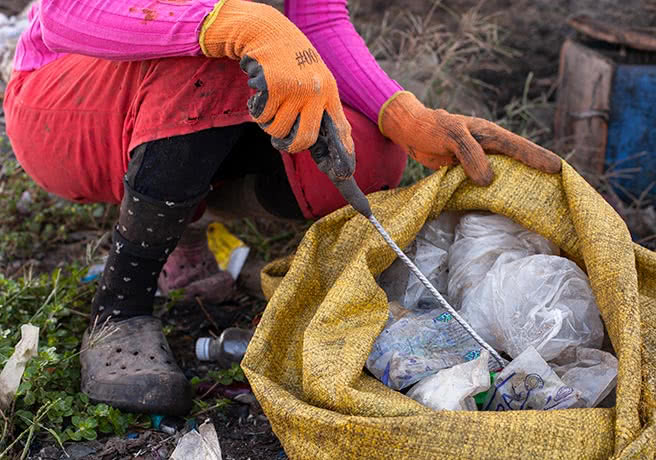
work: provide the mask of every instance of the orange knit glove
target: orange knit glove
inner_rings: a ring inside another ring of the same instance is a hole
[[[352,175],[355,165],[354,150],[350,126],[344,114],[334,77],[308,39],[291,21],[272,7],[262,4],[240,0],[221,0],[205,20],[200,35],[200,46],[206,56],[241,59],[241,67],[249,76],[248,86],[259,91],[247,101],[250,113],[265,131],[272,136],[272,143],[278,149],[294,153],[307,149],[317,141],[321,122],[325,114],[332,125],[329,133],[336,138],[330,140],[339,146],[334,151],[346,157],[334,160],[343,167],[338,175]],[[351,165],[344,170],[344,164]]]
[[[561,169],[561,159],[553,153],[484,119],[450,114],[444,110],[434,110],[426,108],[411,92],[403,91],[395,94],[382,108],[379,114],[379,127],[382,133],[403,148],[413,158],[428,168],[434,169],[460,162],[468,176],[478,185],[489,185],[494,177],[486,153],[507,155],[529,166],[548,173],[558,173]]]

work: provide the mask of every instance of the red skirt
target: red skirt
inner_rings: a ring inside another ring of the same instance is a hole
[[[252,121],[245,102],[253,92],[247,85],[247,77],[240,69],[237,61],[199,57],[172,58],[135,62],[116,62],[69,54],[35,71],[15,73],[7,88],[4,104],[8,135],[18,160],[27,173],[42,187],[48,191],[75,202],[120,202],[123,194],[122,178],[127,170],[130,152],[140,144],[158,139],[186,134],[215,127],[228,126]],[[345,106],[345,113],[352,127],[357,159],[355,178],[365,193],[397,187],[408,159],[403,151],[380,134],[376,125],[355,110]],[[318,218],[344,206],[345,202],[331,183],[318,169],[307,151],[295,154],[281,152],[290,184],[300,207],[306,218]]]

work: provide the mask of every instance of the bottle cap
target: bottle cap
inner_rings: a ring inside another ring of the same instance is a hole
[[[209,337],[202,337],[197,339],[195,349],[197,358],[201,361],[210,361],[209,351],[210,345],[212,339]]]

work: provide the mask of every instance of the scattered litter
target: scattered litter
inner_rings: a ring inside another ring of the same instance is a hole
[[[16,209],[20,214],[25,215],[29,214],[33,200],[30,192],[26,190],[22,194],[20,198],[16,204]]]
[[[191,459],[198,460],[222,460],[222,453],[218,438],[213,424],[208,420],[201,425],[197,430],[193,430],[184,435],[179,441],[170,458],[172,460],[187,460]]]
[[[216,382],[201,382],[196,387],[196,394],[204,398],[221,396],[230,399],[234,399],[241,394],[252,393],[252,390],[249,384],[245,382],[234,382],[228,385],[223,385]]]
[[[437,219],[427,222],[405,253],[413,260],[419,269],[437,289],[443,295],[447,294],[448,278],[448,251],[454,239],[455,228],[460,216],[453,212],[444,212]],[[385,290],[389,300],[397,301],[408,308],[413,309],[418,306],[421,300],[432,300],[433,298],[416,276],[412,275],[402,260],[397,259],[386,271],[382,273],[378,281],[380,286]]]
[[[397,390],[405,388],[441,370],[478,358],[481,352],[481,347],[453,318],[451,314],[440,308],[435,308],[426,312],[411,312],[394,322],[388,323],[374,344],[366,365],[370,372],[388,386]]]
[[[89,283],[99,278],[103,273],[106,263],[107,262],[102,263],[93,265],[89,267],[86,274],[81,280],[82,283]]]
[[[5,410],[9,407],[20,384],[26,365],[31,358],[37,355],[38,351],[39,328],[28,324],[21,325],[21,339],[16,346],[14,352],[6,363],[0,375],[0,409]]]
[[[618,370],[618,360],[612,354],[596,349],[580,347],[576,348],[569,348],[559,356],[557,360],[551,363],[555,372],[565,384],[581,391],[585,407],[592,408],[598,406],[616,386]]]
[[[490,374],[488,370],[489,352],[483,349],[477,359],[442,370],[436,374],[425,378],[410,389],[407,396],[430,408],[437,410],[465,410],[474,411],[478,409],[473,396],[487,390],[490,386]]]
[[[582,407],[581,392],[564,383],[533,347],[528,347],[524,352],[503,369],[496,377],[492,388],[488,393],[488,398],[484,405],[484,410],[500,411],[513,410],[540,410],[563,409],[575,407]]]
[[[212,361],[216,362],[223,368],[229,368],[234,364],[240,364],[246,352],[249,343],[253,335],[253,331],[239,328],[226,328],[218,338],[202,337],[197,340],[195,349],[197,358],[202,361]]]
[[[227,271],[235,281],[238,278],[250,251],[249,247],[235,236],[222,224],[217,222],[214,222],[208,225],[207,233],[208,245],[215,257],[218,265],[222,271]]]
[[[162,421],[164,417],[163,415],[152,415],[150,416],[151,420],[151,424],[153,428],[154,429],[159,431],[160,427]]]
[[[468,292],[462,306],[461,313],[474,329],[494,348],[516,358],[528,347],[533,346],[547,362],[555,358],[569,346],[586,346],[599,348],[603,340],[603,327],[597,305],[586,275],[573,261],[557,256],[535,255],[505,263],[505,256],[501,256],[480,283]]]
[[[449,251],[449,272],[448,291],[449,299],[457,306],[463,305],[466,292],[479,284],[501,255],[507,263],[527,256],[538,254],[558,255],[559,251],[557,247],[541,236],[524,228],[506,217],[493,214],[471,213],[462,217],[455,230],[455,240]]]
[[[136,439],[140,436],[138,435],[140,434],[132,432],[134,433],[127,433],[126,438],[131,440]]]
[[[161,420],[158,429],[160,431],[170,435],[172,435],[184,429],[186,425],[186,421],[182,418],[174,416],[164,416]]]

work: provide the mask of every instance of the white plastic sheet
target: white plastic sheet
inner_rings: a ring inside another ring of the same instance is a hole
[[[16,346],[12,355],[6,363],[0,375],[0,409],[6,409],[10,404],[19,386],[26,366],[30,359],[37,355],[38,350],[39,328],[28,324],[21,325],[21,339]]]
[[[570,348],[561,354],[557,360],[551,363],[555,372],[565,384],[581,391],[582,397],[586,407],[593,408],[600,404],[603,400],[616,386],[618,370],[618,360],[610,353],[595,349],[581,347],[577,348]]]
[[[587,276],[573,261],[557,256],[535,255],[508,262],[503,254],[478,285],[468,290],[463,303],[461,313],[474,329],[494,348],[516,358],[530,346],[534,347],[546,361],[552,360],[570,346],[600,348],[603,338],[603,327],[598,309]]]
[[[449,267],[448,294],[451,301],[457,306],[463,305],[465,295],[479,284],[502,254],[507,262],[519,259],[530,255],[541,254],[557,255],[559,251],[557,247],[541,236],[524,228],[503,216],[485,213],[470,213],[462,217],[455,229],[455,239],[450,249],[448,260]]]
[[[418,234],[415,240],[405,251],[421,271],[443,296],[447,294],[448,278],[448,251],[453,242],[456,225],[460,218],[460,214],[453,212],[443,212],[438,218],[427,222]],[[427,300],[433,302],[432,296],[401,260],[397,259],[379,278],[379,283],[386,292],[389,300],[397,301],[407,309],[422,309],[421,300]]]
[[[483,348],[480,355],[477,359],[440,371],[434,375],[427,377],[419,382],[408,391],[407,396],[428,407],[437,410],[463,410],[476,411],[477,407],[473,396],[489,389],[490,385],[490,375],[488,370],[489,352]]]
[[[533,347],[529,347],[496,376],[483,407],[483,410],[499,411],[516,410],[542,410],[563,409],[575,407],[582,407],[581,395],[580,391],[564,383]]]

